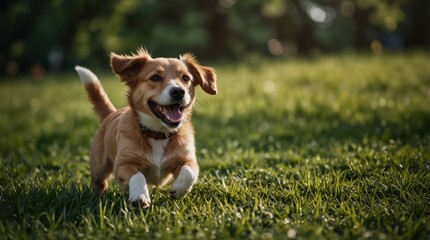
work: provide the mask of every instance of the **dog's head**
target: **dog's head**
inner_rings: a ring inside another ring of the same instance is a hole
[[[130,106],[138,113],[140,122],[153,130],[167,132],[176,131],[183,123],[187,121],[190,115],[194,101],[194,89],[196,85],[200,85],[203,90],[209,94],[213,95],[217,93],[216,80],[216,76],[213,68],[199,65],[194,56],[188,53],[182,56],[178,59],[174,58],[152,58],[148,52],[143,49],[139,49],[137,53],[129,56],[123,55],[111,54],[111,66],[114,72],[119,75],[120,79],[129,87],[128,98]]]

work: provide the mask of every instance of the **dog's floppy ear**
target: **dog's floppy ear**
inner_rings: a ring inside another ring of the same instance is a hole
[[[138,74],[141,70],[148,59],[151,58],[147,51],[141,48],[137,53],[130,56],[124,55],[118,55],[112,52],[110,56],[111,60],[111,66],[114,73],[118,74],[122,82],[124,82],[127,86],[132,87],[135,85],[136,78]]]
[[[185,53],[187,54],[181,55],[180,59],[185,62],[191,72],[196,79],[198,84],[199,84],[206,93],[213,95],[217,94],[216,75],[214,69],[211,67],[203,66],[199,65],[196,59],[192,54],[188,53]]]

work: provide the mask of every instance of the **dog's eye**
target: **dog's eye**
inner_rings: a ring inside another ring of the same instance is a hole
[[[150,79],[151,81],[155,81],[155,82],[163,80],[162,79],[160,75],[153,75]]]
[[[191,79],[187,76],[185,74],[182,78],[182,80],[186,82],[190,80]]]

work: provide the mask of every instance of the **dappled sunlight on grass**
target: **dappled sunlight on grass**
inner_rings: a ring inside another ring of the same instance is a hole
[[[197,90],[198,108],[193,117],[196,134],[197,155],[201,166],[200,179],[191,193],[183,200],[175,201],[168,199],[168,188],[154,190],[151,195],[153,204],[146,211],[127,205],[127,195],[113,182],[106,196],[100,199],[90,194],[88,160],[89,142],[98,126],[98,119],[92,110],[77,76],[63,76],[61,81],[52,77],[35,83],[25,80],[0,82],[0,102],[1,116],[0,163],[4,170],[0,173],[0,204],[4,207],[0,213],[0,230],[6,237],[65,238],[135,237],[152,238],[248,238],[252,239],[307,238],[341,239],[358,238],[387,239],[395,238],[422,239],[429,235],[430,167],[430,81],[429,56],[421,53],[376,56],[360,55],[325,56],[312,59],[270,60],[258,59],[216,66],[220,93],[215,96],[206,95],[201,89]],[[125,88],[113,75],[104,72],[100,78],[114,105],[119,108],[126,105]]]

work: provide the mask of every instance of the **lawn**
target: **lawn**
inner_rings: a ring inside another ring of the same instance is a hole
[[[94,197],[89,190],[88,154],[90,139],[99,125],[76,74],[49,75],[38,81],[25,77],[0,80],[0,239],[61,239],[80,238],[87,239],[130,238],[153,239],[231,239],[428,239],[430,235],[430,55],[420,52],[379,55],[354,54],[316,57],[312,59],[267,60],[253,57],[238,63],[221,63],[216,66],[218,78],[219,94],[211,97],[198,89],[198,105],[192,118],[196,131],[197,154],[201,169],[200,177],[192,192],[180,201],[171,200],[168,193],[169,187],[154,190],[151,195],[153,205],[143,210],[127,204],[127,195],[114,182],[103,198]],[[125,88],[107,69],[96,71],[116,107],[125,106]]]

